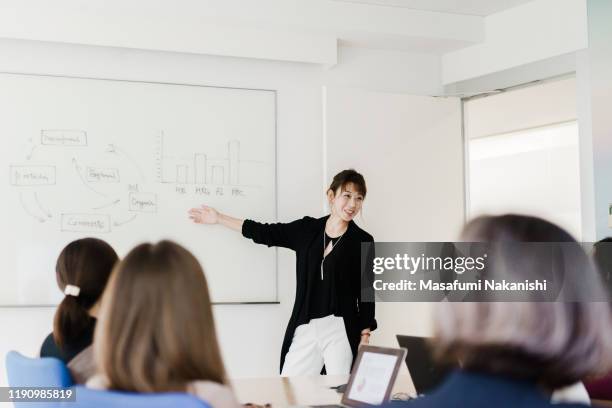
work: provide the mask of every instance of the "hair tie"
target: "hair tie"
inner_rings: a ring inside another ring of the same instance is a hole
[[[70,285],[66,285],[64,290],[64,294],[67,296],[71,296],[78,297],[80,292],[80,288],[78,286]]]

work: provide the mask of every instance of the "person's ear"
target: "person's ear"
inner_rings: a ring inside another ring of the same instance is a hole
[[[334,197],[334,192],[330,189],[328,189],[327,194],[328,203],[331,205],[332,201]]]

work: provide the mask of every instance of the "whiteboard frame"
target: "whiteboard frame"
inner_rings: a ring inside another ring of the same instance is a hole
[[[30,77],[41,77],[106,81],[136,83],[162,85],[190,86],[194,87],[224,89],[272,92],[274,95],[274,194],[274,214],[275,222],[278,222],[278,92],[276,89],[254,88],[210,85],[181,82],[153,81],[99,77],[93,77],[73,75],[69,75],[49,74],[5,71],[0,71],[0,74],[20,75]],[[261,305],[280,304],[279,295],[279,285],[278,248],[274,247],[275,257],[274,267],[275,279],[274,300],[270,301],[223,302],[211,302],[212,305]],[[27,305],[5,305],[0,304],[0,309],[14,309],[47,308],[56,307],[56,305],[44,304],[35,305],[31,304]]]

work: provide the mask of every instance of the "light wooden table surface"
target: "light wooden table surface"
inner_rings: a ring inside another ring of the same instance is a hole
[[[299,405],[317,405],[340,404],[342,395],[329,387],[347,383],[349,375],[337,375],[325,376],[321,375],[308,377],[289,377],[252,378],[234,379],[230,381],[240,403],[252,403],[260,405],[268,403],[275,407],[285,407]],[[414,396],[414,388],[408,375],[398,375],[391,395],[401,392]]]

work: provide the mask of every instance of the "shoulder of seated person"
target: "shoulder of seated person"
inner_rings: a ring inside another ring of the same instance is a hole
[[[584,385],[581,381],[577,382],[562,388],[557,389],[552,393],[551,397],[551,401],[556,404],[565,403],[576,404],[583,404],[590,405],[590,398],[588,393]]]
[[[240,407],[230,387],[225,385],[210,381],[194,381],[188,385],[187,392],[205,401],[215,408],[218,407]],[[87,381],[86,386],[89,388],[102,390],[108,388],[108,382],[104,375],[100,374],[96,374]]]
[[[43,357],[50,356],[50,353],[54,351],[59,349],[56,344],[53,335],[53,333],[50,333],[49,335],[45,337],[41,346],[41,350],[40,356]]]
[[[94,389],[107,389],[108,387],[108,381],[104,375],[102,374],[96,374],[89,378],[85,384],[86,387]]]
[[[226,385],[222,384],[212,381],[205,380],[195,381],[188,384],[188,392],[193,393],[199,392],[201,391],[205,392],[218,393],[232,392],[230,388]]]
[[[237,407],[239,405],[230,387],[226,385],[217,383],[212,381],[195,381],[190,383],[187,388],[187,392],[209,403],[214,407]]]
[[[45,344],[50,343],[55,344],[54,338],[53,336],[53,332],[50,332],[45,338],[43,342],[43,344]]]

